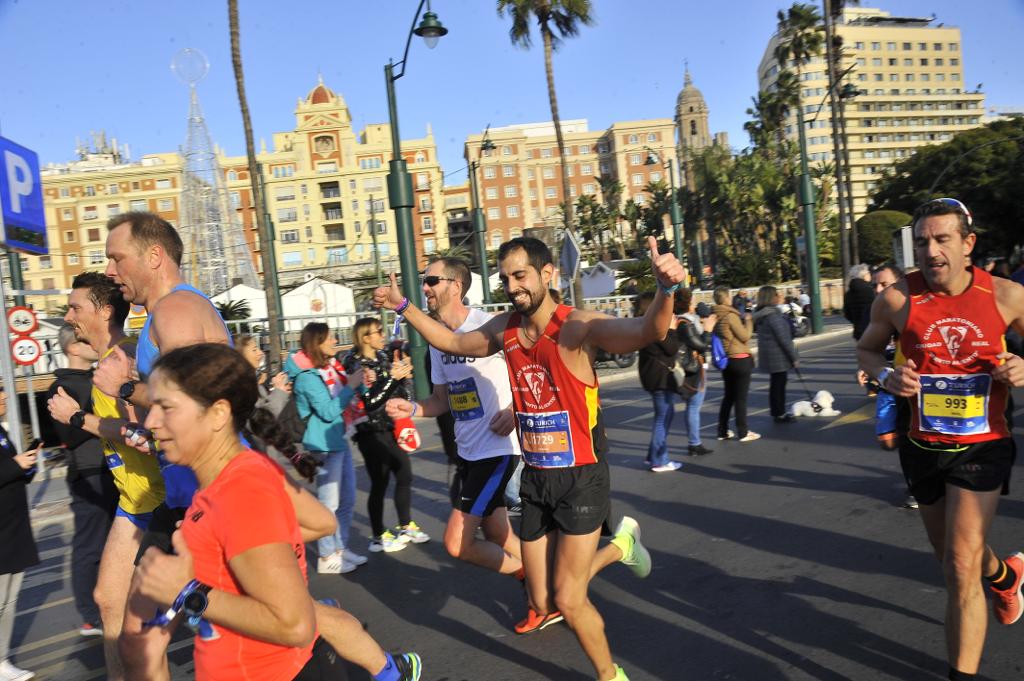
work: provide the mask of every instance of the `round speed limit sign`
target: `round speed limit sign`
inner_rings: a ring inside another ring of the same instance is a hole
[[[35,331],[38,327],[38,323],[36,315],[32,309],[22,306],[17,306],[9,309],[7,313],[9,327],[12,332],[17,335],[28,335]]]
[[[11,342],[12,359],[18,364],[26,366],[34,364],[40,357],[42,353],[42,349],[39,343],[35,339],[27,337],[20,337]]]

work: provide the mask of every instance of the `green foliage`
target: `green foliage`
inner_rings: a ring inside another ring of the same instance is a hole
[[[930,199],[943,196],[954,197],[964,202],[972,212],[977,230],[982,234],[975,252],[985,255],[1008,255],[1015,245],[1024,244],[1024,203],[1020,199],[1020,179],[1024,174],[1024,117],[1015,117],[964,132],[944,144],[924,147],[905,160],[886,170],[873,197],[873,207],[912,213],[918,205]]]
[[[892,238],[894,230],[910,224],[911,215],[900,211],[886,210],[878,210],[866,214],[856,221],[859,254],[861,261],[874,265],[893,260],[893,243]]]
[[[651,261],[647,258],[643,258],[623,265],[618,272],[625,277],[615,290],[618,295],[628,295],[624,289],[628,286],[630,280],[634,281],[637,292],[654,291],[656,286],[652,270]]]
[[[216,307],[222,318],[226,321],[250,319],[251,315],[251,308],[248,302],[243,300],[237,301],[229,301],[216,304]]]
[[[774,280],[770,261],[759,254],[754,252],[740,252],[731,255],[725,262],[721,269],[719,281],[727,282],[730,287],[745,287],[758,286]]]

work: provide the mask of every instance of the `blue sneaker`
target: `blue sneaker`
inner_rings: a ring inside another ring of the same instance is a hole
[[[400,674],[401,681],[419,681],[421,677],[423,669],[420,656],[416,653],[405,653],[391,656]]]

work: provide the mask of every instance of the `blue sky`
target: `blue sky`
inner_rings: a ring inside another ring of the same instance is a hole
[[[0,62],[3,74],[0,99],[0,134],[38,152],[43,163],[71,160],[75,137],[100,129],[131,145],[132,155],[174,151],[185,140],[188,92],[168,67],[176,51],[190,46],[205,52],[212,67],[198,90],[214,140],[231,155],[244,154],[244,142],[230,62],[226,2],[211,0],[144,1],[0,0]],[[756,68],[775,23],[775,11],[789,4],[775,0],[739,0],[709,3],[691,0],[594,0],[596,24],[565,44],[555,56],[555,74],[562,118],[588,118],[591,130],[602,129],[614,121],[672,116],[675,97],[682,86],[684,58],[710,106],[712,131],[728,131],[733,146],[746,146],[745,111],[756,91]],[[390,57],[400,58],[417,0],[301,1],[240,0],[242,42],[249,100],[256,139],[294,128],[294,104],[316,84],[317,73],[347,100],[355,127],[388,120],[382,67]],[[462,144],[466,135],[496,126],[550,119],[540,45],[526,51],[510,46],[507,19],[497,17],[493,0],[433,0],[433,8],[450,32],[432,52],[414,38],[406,74],[397,84],[402,137],[421,136],[431,123],[444,169],[452,184],[465,180]],[[1024,107],[1024,69],[1019,37],[1024,29],[1023,0],[882,0],[871,4],[901,15],[928,16],[963,29],[965,86],[983,82],[987,105]]]

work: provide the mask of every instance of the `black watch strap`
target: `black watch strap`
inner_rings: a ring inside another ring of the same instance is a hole
[[[135,380],[131,380],[122,384],[119,389],[119,397],[124,400],[129,400],[132,396],[139,381]]]
[[[70,425],[75,428],[82,429],[84,425],[86,415],[84,411],[80,410],[72,415],[69,420]]]

